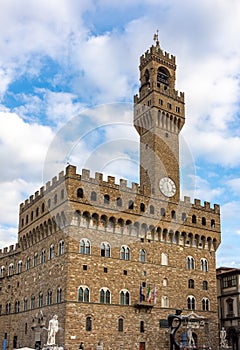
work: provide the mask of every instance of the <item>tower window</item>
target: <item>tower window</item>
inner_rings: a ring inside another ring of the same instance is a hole
[[[172,107],[171,103],[167,103],[167,107],[170,111],[172,108]]]
[[[140,321],[140,333],[144,333],[144,321]]]
[[[91,192],[91,199],[92,201],[96,201],[97,197],[97,196],[96,192],[92,191],[94,192]]]
[[[204,217],[202,217],[202,225],[205,226],[206,226],[206,218]]]
[[[154,214],[154,206],[152,204],[150,207],[150,214]]]
[[[159,99],[159,105],[163,105],[163,100],[161,99]]]
[[[192,223],[196,224],[197,220],[196,219],[196,215],[192,215]]]
[[[177,106],[176,108],[176,112],[179,113],[180,113],[180,107]]]
[[[140,205],[140,210],[141,212],[145,212],[145,205],[146,204],[142,203]]]
[[[168,81],[169,79],[169,73],[167,69],[163,67],[159,67],[158,69],[157,76],[157,83],[162,83],[166,85],[170,84],[169,83]]]
[[[110,198],[108,194],[105,194],[104,197],[104,204],[109,204],[110,200]]]
[[[128,204],[128,209],[134,209],[134,203],[131,199]]]
[[[119,318],[118,321],[118,330],[119,332],[123,332],[123,318]]]
[[[78,188],[77,193],[77,197],[79,198],[83,198],[83,189],[82,188]]]
[[[117,198],[116,203],[118,207],[121,207],[122,205],[122,200],[119,196],[119,198]]]

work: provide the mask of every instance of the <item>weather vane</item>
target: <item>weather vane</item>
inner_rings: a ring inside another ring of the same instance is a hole
[[[160,42],[158,40],[158,35],[159,31],[158,29],[154,35],[153,39],[156,43]]]

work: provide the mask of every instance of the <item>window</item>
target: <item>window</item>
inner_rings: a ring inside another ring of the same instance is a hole
[[[202,301],[202,310],[205,311],[209,311],[209,299],[207,298],[203,298]]]
[[[145,205],[146,204],[142,203],[140,205],[140,210],[141,212],[145,212]]]
[[[49,260],[50,260],[54,258],[54,245],[52,244],[49,249]]]
[[[168,255],[164,253],[162,253],[161,256],[161,265],[163,265],[167,266],[168,264]]]
[[[26,270],[29,270],[30,268],[30,257],[28,257],[26,261]]]
[[[86,286],[80,286],[78,290],[78,301],[81,302],[89,302],[89,288]]]
[[[171,110],[172,108],[172,107],[171,103],[167,103],[167,108]]]
[[[64,189],[62,189],[61,192],[61,199],[64,199]]]
[[[33,262],[33,266],[36,267],[37,265],[38,257],[38,253],[35,253],[34,255]]]
[[[59,287],[57,290],[57,296],[56,301],[57,303],[61,303],[62,301],[62,289]]]
[[[194,258],[190,256],[189,255],[186,259],[186,268],[189,270],[191,270],[195,268],[194,263]]]
[[[188,288],[193,289],[194,287],[194,280],[193,279],[189,279],[188,282]]]
[[[134,203],[131,199],[128,204],[128,209],[129,209],[133,210],[134,208]]]
[[[130,299],[130,295],[128,291],[126,290],[122,290],[120,293],[120,304],[123,305],[129,305]]]
[[[182,213],[182,221],[184,221],[185,223],[186,219],[186,213]]]
[[[96,192],[92,191],[91,194],[91,199],[92,201],[96,201],[97,200],[97,196]]]
[[[22,261],[19,261],[18,263],[18,267],[17,272],[20,273],[22,272],[22,268],[23,264]]]
[[[27,305],[28,301],[26,297],[24,299],[23,310],[26,311],[27,311]]]
[[[107,204],[107,206],[110,202],[110,198],[108,194],[105,194],[104,197],[104,204]]]
[[[163,100],[161,99],[159,99],[159,105],[163,105]]]
[[[80,242],[80,253],[83,254],[90,254],[90,241],[87,239],[82,239]]]
[[[162,307],[169,307],[169,298],[166,296],[162,296],[162,298],[161,303]]]
[[[5,266],[1,266],[0,273],[0,277],[4,277],[5,270]]]
[[[118,207],[122,207],[122,199],[119,197],[118,199],[117,197],[116,204]]]
[[[54,197],[54,203],[56,206],[57,202],[57,194],[55,194]]]
[[[161,208],[160,211],[160,215],[163,217],[167,216],[166,215],[165,209],[163,208]]]
[[[87,318],[86,316],[86,331],[92,331],[92,319],[89,315]]]
[[[40,292],[39,294],[38,303],[38,307],[42,307],[43,305],[43,293]]]
[[[123,260],[130,260],[130,250],[128,246],[122,246],[121,248],[120,255],[120,259]]]
[[[35,296],[32,295],[31,297],[30,308],[33,309],[35,308]]]
[[[208,263],[207,259],[203,258],[202,258],[200,262],[200,265],[201,271],[207,272],[208,270]]]
[[[192,223],[196,224],[197,220],[196,219],[196,215],[192,215]]]
[[[2,314],[2,305],[0,303],[0,317]]]
[[[42,213],[44,213],[45,209],[45,205],[46,204],[42,203],[41,208]]]
[[[11,313],[11,303],[7,303],[6,306],[6,313],[7,315]]]
[[[52,292],[50,289],[47,294],[47,305],[51,305],[52,303]]]
[[[33,221],[34,214],[32,210],[31,215],[31,221]]]
[[[208,282],[207,281],[203,281],[202,284],[202,290],[208,290]]]
[[[187,309],[190,310],[195,310],[196,305],[196,301],[194,296],[188,296],[187,301]]]
[[[228,298],[226,301],[227,305],[227,315],[225,316],[230,317],[234,317],[234,309],[233,304],[234,300],[232,298]]]
[[[146,254],[145,250],[141,249],[143,250],[140,250],[140,262],[145,262],[146,260]]]
[[[20,311],[20,301],[16,301],[15,304],[15,313],[19,313]]]
[[[163,280],[163,285],[164,287],[168,286],[168,280],[169,279],[165,278]]]
[[[144,333],[144,321],[140,321],[140,333]]]
[[[237,276],[235,275],[230,275],[232,276],[227,276],[223,278],[223,288],[225,288],[232,287],[237,285]]]
[[[150,214],[154,214],[154,210],[155,212],[154,207],[153,205],[150,205]]]
[[[36,217],[40,216],[39,215],[39,208],[37,206],[36,211]]]
[[[119,318],[118,321],[118,330],[119,332],[123,332],[123,318]]]
[[[110,244],[108,242],[104,242],[102,243],[101,244],[101,256],[104,257],[110,257]]]
[[[176,106],[176,112],[179,113],[180,113],[180,107]]]
[[[206,226],[206,218],[204,217],[202,217],[202,225],[205,226]]]
[[[8,275],[11,276],[13,275],[14,271],[14,266],[12,262],[10,265],[9,263],[8,271]]]
[[[60,240],[58,244],[58,254],[60,255],[64,254],[64,241],[62,240]]]
[[[110,296],[111,298],[110,291],[106,288],[102,288],[100,291],[100,303],[109,304],[110,304]]]
[[[46,253],[45,249],[41,251],[40,262],[42,265],[45,261],[46,255]]]
[[[83,198],[84,194],[83,193],[83,189],[82,188],[78,188],[77,193],[77,197],[79,198]]]
[[[176,213],[173,209],[171,212],[171,215],[172,219],[176,219]]]
[[[215,220],[212,219],[211,222],[211,227],[212,229],[215,228]]]
[[[28,215],[26,215],[26,224],[28,224]]]

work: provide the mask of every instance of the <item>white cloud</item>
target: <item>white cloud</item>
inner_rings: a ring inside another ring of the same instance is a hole
[[[17,227],[7,227],[0,225],[0,249],[3,249],[4,247],[8,247],[11,245],[15,245],[17,242]]]

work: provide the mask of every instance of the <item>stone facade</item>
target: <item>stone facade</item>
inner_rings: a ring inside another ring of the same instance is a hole
[[[100,340],[104,349],[169,349],[169,335],[166,321],[169,314],[175,313],[176,309],[182,309],[182,315],[194,319],[200,326],[194,330],[195,340],[199,348],[206,344],[216,350],[218,334],[216,279],[216,250],[220,243],[220,209],[218,205],[211,207],[210,203],[195,199],[193,204],[187,196],[180,202],[180,189],[178,151],[178,135],[184,123],[184,94],[175,91],[175,58],[163,52],[157,42],[141,59],[140,67],[141,85],[139,96],[135,96],[134,124],[140,135],[141,151],[140,185],[134,183],[128,188],[126,179],[117,184],[114,177],[109,176],[107,181],[103,181],[103,174],[97,173],[92,178],[89,171],[84,169],[78,174],[75,166],[71,165],[20,205],[18,244],[0,251],[0,343],[6,337],[8,349],[18,346],[46,345],[48,323],[54,314],[58,315],[60,328],[56,338],[59,345],[63,344],[67,349],[75,350],[83,340],[86,349],[95,349]],[[163,176],[169,176],[175,184],[175,193],[164,195],[157,185]],[[179,340],[184,342],[187,326],[186,321],[179,333]],[[146,74],[145,67],[151,68],[151,80],[158,85],[148,86],[149,79]],[[164,110],[170,106],[179,114],[169,114]],[[159,78],[153,78],[159,73],[157,67],[161,68]],[[162,108],[157,107],[161,99]]]

